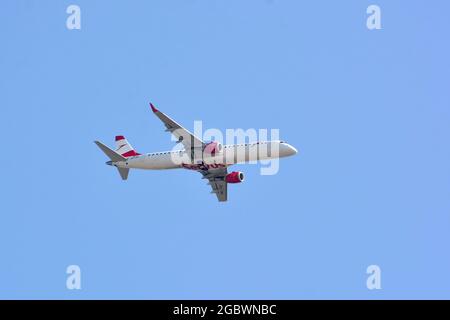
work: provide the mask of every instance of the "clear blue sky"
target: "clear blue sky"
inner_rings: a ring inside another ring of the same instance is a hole
[[[0,2],[0,129],[2,140],[0,251],[0,298],[289,298],[450,298],[450,90],[449,1],[282,1],[278,0],[226,1],[52,1],[10,0]],[[261,177],[258,165],[235,166],[246,173],[246,182],[230,186],[228,203],[218,203],[198,173],[183,171],[131,171],[129,181],[121,181],[116,171],[104,164],[107,159],[93,143],[96,138],[112,146],[115,134],[124,134],[138,151],[147,152],[171,149],[173,142],[148,107],[149,100],[191,130],[194,120],[203,120],[204,126],[216,128],[279,128],[282,137],[301,151],[297,156],[282,160],[279,174]],[[370,31],[366,28],[366,7],[374,2],[382,8],[382,30]],[[78,264],[82,271],[82,291],[66,290],[66,266]],[[369,291],[366,287],[366,268],[375,263],[382,269],[382,290]],[[66,30],[66,7],[73,3],[81,7],[82,30]]]

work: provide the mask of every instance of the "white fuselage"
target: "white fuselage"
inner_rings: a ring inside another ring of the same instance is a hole
[[[273,159],[290,156],[296,154],[297,150],[293,147],[285,142],[276,140],[277,141],[258,142],[223,146],[222,152],[213,155],[200,152],[196,153],[192,162],[190,156],[183,150],[156,152],[129,157],[124,161],[114,162],[110,164],[118,167],[155,170],[181,168],[196,170],[212,169],[226,167],[234,164],[250,162],[254,162],[261,160]]]

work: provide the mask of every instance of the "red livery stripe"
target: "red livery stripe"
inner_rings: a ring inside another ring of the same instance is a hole
[[[122,154],[121,155],[125,157],[129,157],[141,155],[141,154],[136,152],[135,150],[131,150],[127,152]]]

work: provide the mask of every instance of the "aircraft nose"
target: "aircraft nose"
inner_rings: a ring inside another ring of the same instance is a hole
[[[288,145],[289,151],[289,155],[294,155],[298,153],[297,149],[290,145]]]

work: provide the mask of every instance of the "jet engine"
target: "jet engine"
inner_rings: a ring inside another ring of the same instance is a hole
[[[228,174],[227,174],[225,178],[225,181],[228,183],[240,183],[244,181],[244,176],[243,172],[232,172]]]
[[[203,151],[205,155],[215,156],[216,155],[222,152],[223,148],[222,144],[218,142],[214,141],[210,142],[205,146]]]

